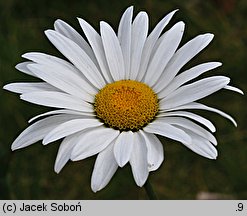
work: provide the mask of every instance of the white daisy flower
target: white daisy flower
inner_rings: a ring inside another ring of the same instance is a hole
[[[216,130],[214,125],[208,120],[203,117],[186,110],[206,110],[215,112],[230,120],[236,126],[235,120],[227,114],[217,109],[195,102],[223,88],[241,93],[244,93],[237,88],[229,85],[230,79],[224,76],[213,76],[188,83],[202,74],[220,66],[220,62],[206,62],[181,72],[182,67],[209,44],[213,38],[212,34],[203,34],[194,38],[179,48],[184,31],[185,23],[179,22],[163,33],[164,29],[176,11],[173,11],[163,18],[148,35],[149,20],[146,12],[139,12],[133,21],[133,7],[128,7],[120,21],[117,34],[107,22],[100,22],[100,34],[87,22],[80,18],[78,19],[87,41],[69,25],[60,19],[55,22],[55,29],[44,32],[52,44],[65,56],[66,60],[46,54],[37,52],[31,52],[23,55],[28,61],[18,64],[15,68],[24,73],[39,78],[42,82],[16,83],[5,85],[4,89],[21,94],[21,99],[32,103],[49,107],[60,108],[40,115],[33,118],[29,122],[37,121],[22,132],[12,144],[12,150],[23,148],[41,140],[46,145],[56,140],[63,139],[59,148],[55,164],[55,172],[59,172],[69,160],[78,161],[97,154],[91,181],[91,187],[94,192],[99,191],[107,185],[118,168],[130,163],[135,181],[138,186],[143,186],[147,179],[150,171],[157,170],[164,159],[163,145],[155,135],[160,135],[180,142],[196,153],[210,159],[216,159],[217,153],[215,146],[217,142],[212,133]]]

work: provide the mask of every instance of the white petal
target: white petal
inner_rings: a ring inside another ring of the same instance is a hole
[[[24,62],[17,64],[15,67],[16,69],[26,74],[36,77],[36,75],[31,72],[27,67],[28,63],[29,64],[33,62]]]
[[[73,73],[69,70],[58,66],[34,64],[29,64],[28,66],[30,70],[40,78],[50,84],[61,90],[74,96],[89,102],[94,102],[94,95],[98,92],[90,86],[85,80],[78,75]]]
[[[100,24],[100,28],[101,36],[103,44],[106,57],[110,71],[114,80],[114,81],[121,80],[125,78],[125,69],[122,51],[120,46],[119,41],[114,31],[111,27],[110,25],[105,22],[101,21]]]
[[[76,73],[80,75],[82,75],[80,71],[74,66],[70,63],[62,59],[48,54],[37,52],[30,52],[22,55],[22,57],[32,61],[36,63],[38,63],[44,65],[48,65],[48,66],[52,65],[56,65],[62,67],[63,67],[70,70],[71,72]],[[35,73],[34,75],[36,76]],[[29,63],[30,65],[30,62]]]
[[[147,149],[147,153],[148,169],[149,171],[153,171],[157,170],[160,166],[164,159],[164,152],[162,143],[159,140],[155,135],[148,133],[143,132],[145,131],[140,131],[140,134],[144,137]]]
[[[8,84],[3,87],[3,89],[13,92],[21,94],[26,93],[38,91],[59,91],[58,89],[54,87],[49,84],[44,82],[39,82],[33,83],[29,82],[31,83],[14,83]]]
[[[134,134],[135,136],[135,142],[133,146],[130,162],[131,167],[134,178],[135,181],[138,186],[142,187],[146,181],[148,177],[149,172],[148,170],[147,151],[147,147],[146,147],[144,138],[143,138],[138,132]]]
[[[223,88],[225,89],[237,92],[238,93],[244,95],[244,92],[240,89],[239,88],[228,85]]]
[[[125,12],[123,14],[119,24],[118,33],[118,37],[120,45],[122,50],[125,68],[125,78],[126,80],[129,76],[130,71],[131,51],[131,42],[132,24],[133,10],[133,6],[132,6],[128,8],[127,8]]]
[[[159,120],[161,119],[158,119],[151,123],[150,123],[145,127],[143,129],[145,132],[150,133],[158,134],[169,138],[183,143],[191,143],[191,139],[189,135],[187,134],[182,130],[169,124],[162,121]]]
[[[51,116],[41,120],[33,124],[24,130],[16,139],[11,146],[12,150],[23,148],[32,144],[38,141],[43,139],[47,133],[48,133],[54,128],[60,124],[61,124],[74,118],[74,116],[72,115],[59,115],[55,116]]]
[[[196,153],[204,157],[211,159],[216,159],[218,154],[216,149],[209,141],[205,139],[200,136],[199,136],[191,131],[186,130],[186,132],[190,135],[192,139],[192,143],[189,145],[185,143],[183,143],[184,145]]]
[[[221,89],[225,86],[230,82],[230,79],[226,77],[222,76],[215,76],[207,78],[194,82],[195,83],[185,85],[179,88],[165,98],[160,101],[160,109],[168,109],[185,104],[201,99]]]
[[[205,110],[209,111],[214,112],[226,118],[232,122],[236,127],[237,125],[237,124],[235,120],[229,115],[220,110],[218,110],[218,109],[207,106],[206,105],[195,102],[191,102],[193,103],[190,103],[177,107],[171,109],[163,110],[166,111],[173,111],[178,110],[195,109]]]
[[[63,21],[59,19],[55,21],[54,26],[55,30],[66,37],[67,37],[73,41],[81,47],[91,59],[96,65],[97,63],[97,62],[94,54],[91,47],[89,45],[79,33],[73,28],[70,25]]]
[[[49,112],[43,113],[32,118],[27,122],[30,123],[39,118],[42,117],[50,115],[59,114],[65,114],[74,115],[80,118],[90,118],[88,117],[94,118],[95,116],[95,114],[93,113],[85,112],[73,111],[75,110],[60,109],[62,110],[47,111]]]
[[[76,161],[89,157],[96,154],[100,152],[104,149],[119,135],[119,131],[109,128],[105,128],[104,126],[100,126],[100,127],[87,130],[82,135],[79,139],[78,143],[75,146],[71,154],[71,160]]]
[[[132,28],[131,43],[131,60],[130,73],[130,77],[126,77],[129,79],[136,80],[140,66],[143,49],[147,37],[148,31],[148,15],[144,12],[140,12],[136,17],[133,22]]]
[[[185,83],[191,80],[208,71],[218,67],[222,65],[222,63],[216,62],[207,62],[209,63],[204,63],[191,68],[191,69],[185,71],[175,77],[166,88],[165,88],[158,94],[160,99],[164,98],[165,97],[175,90],[181,86]]]
[[[209,132],[205,129],[191,121],[187,119],[180,117],[163,117],[158,120],[167,124],[176,125],[174,126],[179,126],[180,129],[182,126],[182,131],[184,128],[189,130],[196,134],[197,134],[202,137],[208,140],[214,144],[215,145],[217,145],[217,141],[215,137]]]
[[[73,135],[65,137],[59,147],[59,148],[56,159],[54,169],[56,173],[59,173],[65,165],[69,160],[71,155],[71,153],[75,145],[78,138],[78,134],[73,134]]]
[[[157,48],[153,55],[153,56],[147,69],[146,75],[144,78],[144,82],[148,84],[149,86],[153,86],[159,79],[164,69],[171,58],[174,54],[182,38],[185,24],[182,22],[178,22],[180,23],[175,24],[170,30],[165,33],[160,44]]]
[[[110,83],[113,81],[112,77],[109,71],[109,68],[107,63],[106,58],[104,51],[103,44],[100,36],[91,25],[84,20],[80,18],[78,18],[80,25],[92,48],[97,60],[100,67],[102,73],[107,82]]]
[[[161,117],[178,116],[186,117],[194,120],[202,124],[207,127],[207,128],[213,132],[217,131],[216,130],[215,126],[208,120],[203,117],[193,113],[184,111],[176,111],[172,112],[168,112],[160,113],[157,117],[157,118]]]
[[[62,92],[56,92],[48,91],[50,92],[45,91],[41,91],[39,92],[35,92],[22,94],[20,97],[23,100],[36,104],[50,107],[63,108],[79,111],[86,112],[93,112],[93,106],[84,101]]]
[[[75,119],[71,120],[59,125],[48,133],[45,137],[44,136],[43,143],[44,145],[49,144],[49,143],[65,137],[67,136],[86,129],[99,126],[103,124],[102,122],[101,122],[97,119],[88,119],[82,118],[84,119]]]
[[[176,75],[183,66],[196,55],[202,50],[210,43],[213,38],[213,34],[204,34],[198,36],[194,38],[190,41],[188,42],[177,51],[172,58],[165,69],[165,70],[159,81],[154,87],[155,92],[159,92],[167,86]]]
[[[76,66],[93,85],[99,89],[103,88],[106,84],[101,74],[98,69],[88,55],[75,43],[66,37],[55,31],[49,30],[48,30],[44,32],[48,38],[58,50]]]
[[[169,22],[174,14],[177,10],[174,10],[167,15],[158,23],[150,34],[147,38],[145,43],[144,46],[142,54],[141,62],[138,75],[137,78],[138,81],[141,81],[143,78],[147,69],[148,64],[150,59],[151,54],[153,50],[154,46],[163,30]]]
[[[131,156],[133,145],[135,145],[134,134],[132,131],[126,131],[128,132],[122,131],[124,132],[121,132],[116,141],[114,147],[114,152],[115,158],[119,166],[122,167],[128,162]]]
[[[51,55],[46,54],[37,52],[31,52],[23,55],[22,54],[23,57],[33,61],[41,65],[51,68],[56,71],[52,72],[53,73],[60,74],[60,77],[63,73],[65,77],[66,76],[80,77],[79,79],[83,87],[88,93],[93,94],[97,93],[96,90],[96,88],[94,87],[89,83],[87,78],[74,66],[68,62],[64,60]]]
[[[113,149],[114,143],[112,143],[101,152],[98,154],[94,167],[91,180],[91,187],[94,192],[96,192],[104,188],[109,182],[116,171],[118,167],[118,165],[116,161],[114,156]]]

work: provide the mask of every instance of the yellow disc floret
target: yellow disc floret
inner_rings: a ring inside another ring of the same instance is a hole
[[[107,85],[99,91],[95,98],[94,109],[98,118],[102,120],[106,125],[115,129],[126,131],[130,130],[134,131],[138,130],[142,128],[154,119],[159,109],[157,96],[151,88],[145,84],[137,81],[129,80],[121,80]]]

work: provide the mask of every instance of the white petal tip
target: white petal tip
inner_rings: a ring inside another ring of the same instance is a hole
[[[134,7],[133,5],[131,6],[130,6],[124,11],[129,11],[129,10],[133,11]]]
[[[21,145],[17,143],[13,143],[11,146],[11,150],[13,151],[23,148],[22,145]]]
[[[214,34],[210,33],[206,33],[198,36],[199,37],[202,39],[203,43],[208,44],[213,40],[214,36]]]
[[[48,38],[54,34],[56,32],[53,30],[49,29],[44,31],[45,34]]]
[[[210,33],[206,33],[205,36],[209,38],[208,39],[212,40],[214,38],[214,34]]]
[[[83,19],[79,17],[77,17],[77,19],[80,24],[81,25],[87,22]]]
[[[59,174],[65,165],[68,161],[65,163],[61,162],[61,160],[56,160],[54,167],[54,172],[57,174]]]
[[[56,25],[60,23],[64,23],[64,21],[60,19],[56,19],[58,20],[55,20],[54,25]]]
[[[21,57],[24,58],[25,58],[25,56],[29,53],[24,53],[26,54],[22,54]],[[14,67],[17,69],[18,64]]]
[[[92,191],[95,193],[99,191],[100,189],[94,186],[91,186]]]
[[[59,139],[54,139],[54,136],[50,136],[50,134],[48,134],[43,138],[42,143],[44,145],[46,145],[57,140]]]
[[[100,21],[100,32],[102,35],[102,31],[106,31],[107,28],[107,30],[111,29],[110,25],[106,22],[104,21]]]
[[[12,84],[6,84],[8,85],[4,85],[3,88],[5,90],[11,91],[9,90],[11,89],[10,86]]]
[[[59,173],[61,170],[62,169],[54,168],[54,172],[57,174],[59,174]]]
[[[51,142],[53,141],[47,140],[44,139],[42,142],[43,145],[46,145],[50,143]]]
[[[20,99],[26,101],[28,100],[28,96],[29,94],[27,92],[26,94],[22,94],[20,95]]]
[[[179,22],[174,25],[186,26],[185,25],[185,23],[183,21],[179,21]]]
[[[114,152],[115,156],[115,159],[118,165],[118,166],[122,168],[123,167],[128,163],[128,160],[124,160],[120,157],[115,155],[117,154]]]
[[[18,147],[12,145],[11,148],[12,151],[14,151],[18,149]]]
[[[73,161],[77,161],[82,160],[81,157],[77,156],[74,156],[72,154],[70,160]]]
[[[223,88],[229,90],[230,90],[238,93],[242,95],[244,95],[244,92],[240,89],[236,87],[228,85]]]
[[[144,181],[140,182],[136,182],[137,186],[142,187],[143,187],[146,181],[146,180],[143,182]]]
[[[142,16],[148,16],[147,12],[143,11],[140,11],[139,15]]]
[[[212,160],[216,160],[218,156],[218,154],[217,150],[214,152],[212,152],[208,154],[207,158]]]
[[[120,161],[116,160],[118,165],[118,166],[122,168],[123,167],[127,164],[128,161]]]
[[[214,155],[216,156],[212,156],[211,158],[208,159],[216,160],[218,156],[219,155]]]

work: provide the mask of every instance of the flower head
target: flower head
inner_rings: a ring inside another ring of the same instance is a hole
[[[38,120],[22,132],[12,144],[12,150],[20,149],[41,140],[45,145],[62,138],[55,164],[55,171],[59,172],[69,160],[75,161],[84,159],[97,154],[91,182],[92,190],[96,192],[106,186],[118,168],[130,163],[135,181],[138,186],[143,186],[147,179],[150,171],[157,170],[164,159],[163,147],[156,135],[160,135],[180,142],[198,154],[211,159],[216,159],[217,153],[215,146],[217,142],[212,133],[216,131],[213,123],[205,118],[186,110],[208,110],[219,114],[236,124],[233,118],[220,110],[195,102],[221,89],[226,89],[243,93],[237,88],[229,85],[230,79],[224,76],[215,76],[194,80],[202,74],[220,66],[220,62],[206,62],[183,71],[183,66],[208,45],[213,38],[213,34],[203,34],[194,38],[179,48],[184,31],[185,23],[179,22],[163,33],[164,29],[176,11],[173,11],[163,18],[148,35],[148,15],[144,12],[140,12],[132,21],[133,13],[133,7],[129,7],[124,13],[120,21],[117,34],[113,30],[111,26],[105,22],[100,22],[100,34],[88,23],[84,19],[79,19],[80,25],[86,37],[87,41],[69,25],[60,19],[55,22],[55,30],[46,30],[45,34],[51,42],[64,56],[66,60],[46,54],[35,52],[27,53],[22,56],[29,60],[19,64],[15,68],[24,73],[39,78],[42,82],[14,83],[3,86],[7,90],[21,94],[21,99],[33,103],[58,109],[34,117],[30,122]]]

